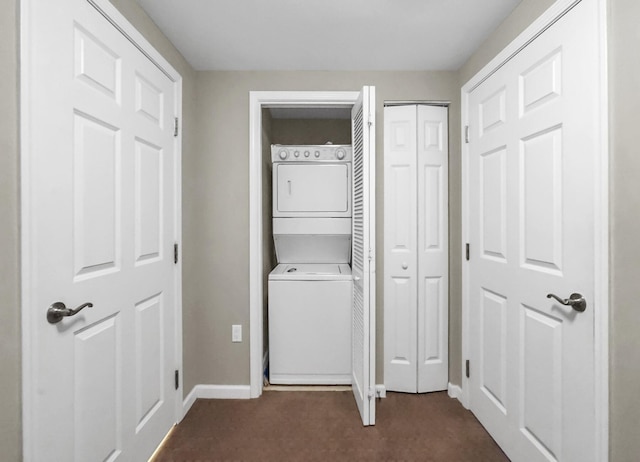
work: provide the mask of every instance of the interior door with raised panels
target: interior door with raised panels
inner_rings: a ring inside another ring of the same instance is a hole
[[[35,0],[29,2],[29,52],[33,86],[29,87],[30,186],[31,281],[35,282],[28,306],[31,326],[30,376],[29,415],[25,417],[27,441],[25,457],[31,460],[82,461],[146,460],[176,420],[176,403],[180,398],[174,384],[174,370],[180,366],[176,354],[176,294],[173,244],[176,237],[176,153],[173,124],[177,112],[175,84],[86,0],[65,0],[50,2]]]
[[[384,164],[384,365],[384,383],[387,390],[401,392],[416,393],[418,368],[417,358],[418,348],[418,279],[417,236],[418,230],[417,209],[417,113],[415,105],[385,107],[384,112],[385,135]]]
[[[384,170],[385,174],[384,265],[384,327],[384,382],[387,390],[414,393],[421,393],[446,390],[448,385],[448,139],[448,108],[440,106],[411,104],[385,107],[385,133]]]
[[[597,39],[596,2],[583,0],[469,94],[469,213],[470,408],[513,461],[595,461],[594,352],[594,172],[598,149],[593,137],[597,131]]]
[[[352,262],[353,290],[352,315],[352,389],[364,425],[375,425],[375,244],[375,88],[365,86],[352,110],[353,175]]]
[[[417,105],[417,114],[417,267],[417,393],[447,390],[448,384],[449,267],[448,262],[449,255],[448,200],[448,108],[441,106]]]

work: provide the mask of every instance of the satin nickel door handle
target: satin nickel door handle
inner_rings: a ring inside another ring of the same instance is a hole
[[[47,313],[47,321],[52,324],[58,323],[65,317],[73,316],[82,310],[86,307],[92,307],[93,305],[90,301],[81,305],[74,309],[66,308],[65,304],[61,302],[55,302],[48,308]]]
[[[572,293],[569,299],[562,299],[555,294],[549,293],[546,298],[553,298],[557,301],[563,305],[567,306],[571,306],[575,311],[580,312],[585,312],[587,305],[586,299],[579,293]]]

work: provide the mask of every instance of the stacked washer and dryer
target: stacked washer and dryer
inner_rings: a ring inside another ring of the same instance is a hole
[[[269,362],[269,381],[273,384],[351,384],[351,317],[352,279],[350,266],[352,229],[351,224],[351,145],[271,145],[273,169],[273,236],[278,264],[269,276],[268,288]]]

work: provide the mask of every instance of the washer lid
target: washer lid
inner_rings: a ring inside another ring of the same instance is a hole
[[[269,276],[269,280],[299,280],[303,281],[320,280],[352,280],[350,265],[346,264],[326,263],[322,264],[296,263],[284,263],[276,266]]]

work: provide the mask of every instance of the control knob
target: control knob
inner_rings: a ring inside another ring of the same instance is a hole
[[[337,151],[336,155],[339,160],[341,160],[345,158],[345,154],[346,155],[344,150],[341,149]]]
[[[315,151],[315,154],[314,154],[316,158],[319,158],[320,157],[320,153],[319,151]]]
[[[288,154],[289,153],[285,150],[281,150],[279,153],[279,158],[283,160],[287,158]]]
[[[295,151],[294,154],[294,155],[296,158],[299,157],[299,151]]]
[[[304,154],[305,157],[309,157],[310,154],[309,151],[305,151]]]

